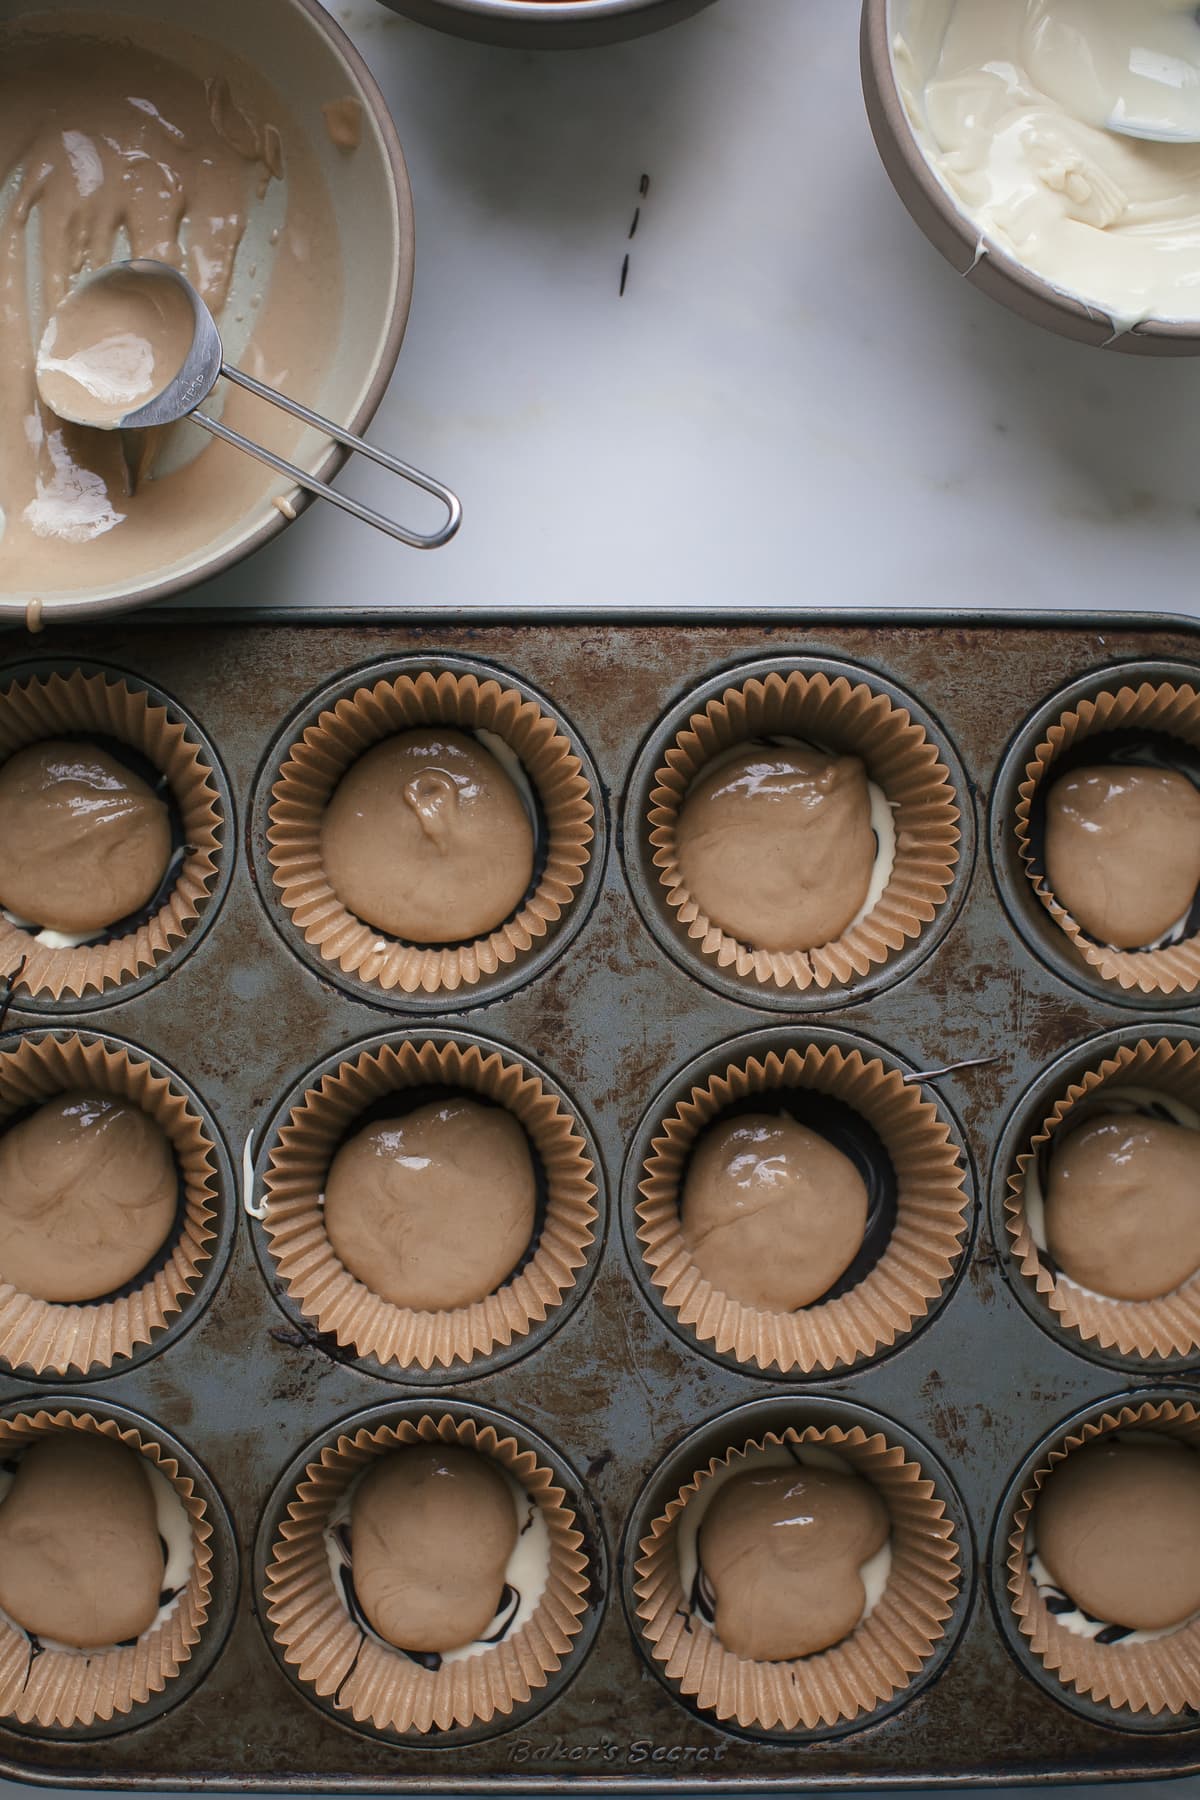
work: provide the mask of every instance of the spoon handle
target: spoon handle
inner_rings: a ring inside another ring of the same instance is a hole
[[[305,406],[226,364],[220,372],[230,381],[315,428],[342,445],[438,498],[448,510],[446,525],[433,534],[420,534],[348,497],[288,461],[203,413],[193,412],[190,417],[215,436],[258,459],[309,492],[322,497],[353,516],[413,548],[430,549],[445,545],[457,532],[462,520],[462,505],[456,495],[443,484],[388,453],[378,449]]]

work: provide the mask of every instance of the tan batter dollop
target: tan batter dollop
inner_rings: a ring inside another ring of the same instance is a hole
[[[1045,858],[1048,887],[1089,936],[1119,949],[1137,949],[1153,944],[1188,914],[1200,883],[1200,793],[1186,777],[1176,771],[1112,765],[1077,769],[1055,781],[1047,796],[1045,815]]]
[[[465,1448],[436,1445],[400,1449],[370,1467],[354,1494],[351,1509],[352,1564],[355,1592],[373,1629],[396,1648],[416,1653],[443,1653],[477,1642],[497,1615],[504,1589],[506,1568],[517,1541],[518,1524],[513,1495],[500,1469],[486,1457]]]
[[[114,1646],[137,1638],[152,1625],[158,1613],[165,1566],[151,1484],[136,1452],[105,1439],[70,1431],[34,1443],[22,1454],[11,1489],[0,1507],[0,1607],[17,1625],[37,1638],[85,1649]]]
[[[413,944],[439,944],[471,940],[495,929],[515,910],[529,889],[534,867],[534,831],[516,786],[496,759],[475,740],[458,731],[438,727],[402,733],[375,746],[350,768],[330,799],[322,825],[322,854],[329,880],[345,907],[372,926]]]
[[[868,1191],[852,1160],[821,1136],[785,1116],[747,1115],[716,1124],[700,1138],[686,1172],[681,1207],[681,1232],[699,1270],[718,1290],[745,1305],[775,1312],[793,1311],[822,1297],[843,1275],[862,1246],[868,1211]]]
[[[171,824],[167,806],[148,784],[107,752],[92,745],[47,740],[16,752],[0,768],[0,904],[21,919],[65,933],[97,933],[133,914],[154,897],[171,858]]]
[[[1200,1135],[1180,1125],[1132,1113],[1096,1116],[1054,1143],[1050,1156],[1045,1206],[1047,1248],[1065,1275],[1096,1293],[1123,1300],[1142,1301],[1172,1293],[1200,1269]]]
[[[536,1178],[528,1141],[519,1123],[508,1111],[464,1098],[432,1102],[404,1116],[371,1124],[341,1147],[330,1166],[325,1193],[325,1226],[333,1248],[344,1265],[378,1296],[398,1306],[434,1312],[474,1304],[502,1286],[530,1244],[535,1222]]]
[[[1033,1527],[1036,1548],[1056,1584],[1091,1618],[1135,1630],[1163,1630],[1179,1625],[1200,1610],[1200,1454],[1167,1439],[1141,1445],[1134,1440],[1091,1444],[1067,1456],[1046,1482],[1035,1511]]]
[[[698,1541],[700,1563],[716,1595],[714,1630],[722,1645],[736,1656],[757,1661],[785,1661],[819,1652],[841,1641],[858,1626],[867,1601],[860,1570],[888,1541],[890,1530],[886,1506],[873,1486],[858,1476],[800,1464],[793,1470],[749,1471],[726,1482],[716,1494],[702,1521]]]
[[[681,806],[676,832],[679,865],[684,885],[710,919],[742,942],[764,950],[805,951],[830,943],[842,934],[866,902],[876,857],[867,773],[860,759],[809,750],[765,746],[747,750],[698,779]]]
[[[58,1304],[96,1300],[117,1291],[141,1272],[159,1252],[173,1229],[178,1203],[178,1177],[170,1143],[158,1124],[136,1105],[109,1095],[70,1093],[50,1101],[0,1136],[0,1278],[25,1295]]]

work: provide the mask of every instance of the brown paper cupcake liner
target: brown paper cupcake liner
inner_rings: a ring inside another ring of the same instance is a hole
[[[1127,991],[1169,994],[1194,991],[1200,981],[1200,935],[1157,950],[1122,950],[1093,942],[1051,892],[1045,878],[1035,873],[1030,835],[1033,799],[1064,753],[1089,737],[1125,730],[1154,730],[1176,737],[1200,750],[1200,693],[1188,685],[1145,683],[1136,688],[1126,686],[1083,701],[1062,715],[1033,753],[1020,786],[1015,822],[1019,853],[1035,893],[1088,968]]]
[[[594,803],[579,759],[556,722],[517,690],[471,675],[420,673],[364,687],[321,714],[294,745],[273,788],[268,827],[269,857],[281,899],[306,942],[342,971],[390,991],[435,993],[473,986],[528,952],[570,905],[584,877],[593,835]],[[346,910],[330,882],[320,854],[323,812],[342,776],[371,746],[386,738],[433,722],[497,734],[517,756],[539,797],[546,836],[544,868],[536,887],[512,918],[467,946],[424,947],[390,939]]]
[[[960,1580],[960,1562],[951,1522],[924,1471],[879,1432],[869,1436],[859,1427],[785,1428],[733,1449],[695,1472],[639,1542],[634,1585],[640,1629],[669,1682],[706,1712],[746,1729],[810,1731],[854,1720],[891,1701],[918,1674],[944,1636]],[[684,1509],[718,1471],[763,1450],[788,1445],[822,1447],[838,1455],[878,1488],[891,1516],[892,1566],[880,1602],[847,1639],[823,1652],[784,1664],[743,1660],[724,1648],[709,1624],[689,1611],[680,1576],[676,1527]]]
[[[183,1184],[183,1218],[166,1261],[130,1295],[89,1304],[58,1304],[30,1297],[0,1279],[0,1356],[10,1368],[44,1374],[112,1367],[162,1330],[197,1286],[216,1234],[217,1166],[215,1147],[187,1097],[168,1079],[124,1047],[70,1034],[24,1036],[0,1053],[0,1129],[16,1114],[73,1090],[108,1092],[133,1102],[158,1123],[172,1143]]]
[[[552,1471],[510,1437],[501,1437],[492,1426],[426,1415],[341,1437],[308,1466],[280,1526],[266,1574],[267,1612],[284,1657],[321,1698],[378,1730],[407,1735],[486,1722],[524,1703],[558,1671],[582,1628],[589,1580],[583,1536]],[[461,1445],[494,1459],[535,1498],[548,1529],[550,1549],[548,1584],[534,1613],[511,1637],[487,1651],[430,1671],[364,1634],[352,1618],[331,1574],[324,1534],[334,1511],[353,1481],[373,1459],[397,1447],[436,1442]]]
[[[128,1712],[162,1690],[189,1660],[210,1611],[212,1588],[211,1526],[203,1498],[172,1456],[138,1430],[85,1413],[39,1411],[0,1421],[0,1454],[9,1455],[54,1432],[76,1430],[106,1437],[140,1454],[170,1480],[193,1526],[193,1561],[190,1579],[170,1617],[130,1645],[105,1651],[80,1652],[46,1649],[31,1659],[29,1639],[0,1614],[0,1717],[43,1728],[83,1728]]]
[[[267,1169],[265,1231],[286,1292],[321,1332],[333,1333],[340,1345],[385,1364],[428,1369],[487,1355],[526,1333],[559,1305],[586,1261],[597,1217],[594,1169],[571,1112],[522,1064],[471,1044],[401,1041],[344,1063],[305,1095],[281,1129]],[[399,1307],[377,1296],[341,1264],[326,1233],[321,1197],[332,1157],[357,1117],[384,1095],[426,1084],[449,1086],[480,1095],[506,1108],[520,1122],[541,1160],[548,1190],[545,1217],[532,1258],[507,1284],[476,1304],[435,1312]]]
[[[1146,1402],[1118,1407],[1064,1437],[1032,1475],[1018,1502],[1009,1536],[1008,1590],[1020,1630],[1043,1665],[1065,1685],[1087,1699],[1136,1712],[1179,1714],[1200,1709],[1200,1619],[1183,1626],[1169,1635],[1147,1643],[1103,1644],[1070,1631],[1048,1610],[1028,1567],[1026,1537],[1039,1492],[1055,1468],[1078,1448],[1111,1432],[1143,1429],[1178,1438],[1200,1451],[1200,1412],[1193,1403]]]
[[[694,945],[720,968],[774,988],[824,989],[865,975],[919,935],[946,900],[959,854],[960,816],[949,774],[923,727],[885,695],[848,679],[795,671],[747,681],[712,700],[677,735],[654,779],[648,821],[653,860],[669,905]],[[684,883],[678,860],[677,821],[685,797],[706,764],[729,749],[760,737],[798,737],[834,751],[859,755],[893,807],[896,827],[896,863],[885,891],[870,913],[835,941],[810,951],[770,951],[745,945],[707,917]]]
[[[663,1121],[639,1183],[638,1236],[654,1284],[670,1307],[701,1341],[744,1362],[786,1373],[850,1365],[896,1342],[939,1298],[957,1263],[967,1226],[968,1198],[960,1156],[936,1107],[903,1075],[860,1053],[810,1046],[731,1065],[698,1088]],[[680,1228],[680,1188],[696,1140],[728,1106],[755,1094],[797,1087],[834,1096],[862,1116],[875,1130],[888,1152],[897,1181],[897,1218],[886,1250],[874,1268],[848,1293],[790,1314],[758,1310],[722,1293],[697,1269]]]
[[[1136,1302],[1095,1295],[1065,1277],[1058,1277],[1035,1241],[1025,1213],[1024,1198],[1027,1175],[1042,1148],[1061,1131],[1069,1130],[1103,1108],[1106,1092],[1134,1085],[1158,1090],[1200,1110],[1200,1050],[1188,1043],[1162,1039],[1123,1046],[1072,1085],[1053,1107],[1009,1176],[1004,1210],[1006,1227],[1020,1271],[1063,1325],[1075,1331],[1087,1343],[1148,1359],[1190,1355],[1200,1349],[1200,1270],[1175,1292],[1159,1299]]]
[[[216,883],[218,855],[224,827],[218,791],[202,749],[187,736],[187,727],[144,693],[106,675],[76,671],[26,679],[0,691],[0,762],[21,748],[66,734],[90,730],[136,749],[167,778],[180,815],[186,852],[160,910],[128,935],[102,943],[57,949],[38,943],[36,934],[14,925],[0,913],[0,984],[9,979],[15,992],[58,1000],[102,993],[151,971],[191,930]]]

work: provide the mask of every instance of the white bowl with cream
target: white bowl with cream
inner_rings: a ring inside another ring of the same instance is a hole
[[[927,236],[967,280],[1025,317],[1080,342],[1136,353],[1200,354],[1200,145],[1137,142],[1107,129],[1111,97],[1120,89],[1133,30],[1160,67],[1193,31],[1200,66],[1200,29],[1181,13],[1181,0],[864,0],[861,59],[868,112],[883,162],[902,199]],[[1169,87],[1143,83],[1136,98],[1170,126]],[[1189,93],[1181,91],[1176,122],[1188,122],[1197,111]]]
[[[218,315],[231,360],[356,432],[364,431],[383,396],[403,339],[411,296],[413,243],[411,199],[403,155],[383,97],[353,46],[317,0],[214,0],[185,26],[171,0],[75,0],[66,7],[0,0],[0,316],[6,379],[0,394],[0,619],[49,620],[114,612],[166,596],[219,572],[281,531],[307,502],[286,483],[186,422],[165,434],[79,433],[36,402],[33,362],[47,317],[81,272],[132,255],[179,261]],[[278,420],[255,399],[232,391],[224,400],[228,420],[326,480],[345,457],[318,432]]]

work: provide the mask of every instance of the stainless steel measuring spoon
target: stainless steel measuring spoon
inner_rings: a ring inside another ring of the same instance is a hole
[[[417,549],[444,546],[459,529],[463,513],[458,497],[443,484],[227,363],[218,327],[206,304],[186,277],[166,263],[141,259],[105,267],[76,285],[49,321],[38,356],[37,377],[42,400],[61,418],[102,429],[146,429],[188,419],[354,517]],[[421,534],[342,494],[287,460],[198,410],[222,377],[437,498],[447,508],[447,522],[435,533]],[[181,295],[190,309],[190,335],[166,361],[139,332],[136,316],[179,323]],[[109,333],[88,349],[85,309],[101,302]],[[84,339],[84,352],[65,357],[53,354],[71,336]],[[110,328],[128,306],[130,331]]]

